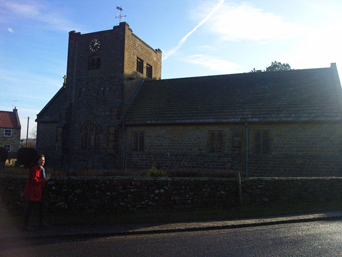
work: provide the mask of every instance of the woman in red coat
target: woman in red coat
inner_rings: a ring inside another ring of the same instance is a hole
[[[50,175],[45,175],[45,170],[43,166],[45,162],[45,155],[38,155],[33,161],[30,167],[30,172],[24,191],[24,196],[27,202],[27,207],[24,216],[24,224],[23,231],[33,231],[33,229],[28,226],[30,217],[32,213],[34,206],[37,205],[39,206],[39,228],[47,228],[48,226],[44,221],[43,217],[44,213],[44,203],[42,200],[42,194],[44,183],[50,179]]]

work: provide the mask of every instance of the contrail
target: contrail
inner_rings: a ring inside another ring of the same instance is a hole
[[[165,56],[164,56],[163,60],[165,60],[170,56],[177,52],[182,45],[184,44],[188,37],[192,34],[203,24],[219,9],[224,2],[226,0],[221,0],[213,9],[202,21],[200,21],[198,25],[184,37],[180,40],[177,46],[173,48],[165,54],[167,55]]]

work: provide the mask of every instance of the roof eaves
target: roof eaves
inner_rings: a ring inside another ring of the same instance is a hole
[[[137,96],[144,84],[145,80],[142,80],[142,82],[139,88],[133,98],[126,110],[123,116],[122,117],[121,122],[120,120],[120,125],[124,125],[123,122],[129,110]]]
[[[16,110],[14,113],[16,120],[18,129],[21,129],[21,125],[18,112]]]
[[[38,116],[42,114],[52,103],[61,93],[65,88],[64,83],[63,85],[57,92],[44,107],[37,115]]]
[[[36,122],[45,123],[56,123],[60,121],[60,120],[55,118],[49,117],[46,117],[42,118],[38,118],[37,117]]]
[[[316,118],[312,117],[302,118],[267,118],[259,119],[255,118],[241,119],[217,119],[195,120],[182,120],[166,121],[162,121],[128,122],[122,124],[128,126],[141,126],[146,125],[144,126],[157,125],[174,125],[195,124],[219,124],[217,123],[226,124],[230,124],[253,123],[283,123],[304,122],[308,123],[317,122],[342,122],[342,117],[318,117]]]
[[[338,101],[340,108],[340,114],[342,118],[342,92],[341,83],[339,77],[338,71],[337,68],[336,63],[332,63],[331,65],[331,69],[334,82],[338,99]]]

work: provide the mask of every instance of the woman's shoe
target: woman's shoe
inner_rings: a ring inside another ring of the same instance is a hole
[[[52,227],[44,222],[43,222],[39,224],[38,228],[41,229],[48,229]]]
[[[26,232],[30,232],[34,231],[34,229],[28,226],[24,226],[22,229],[22,231]]]

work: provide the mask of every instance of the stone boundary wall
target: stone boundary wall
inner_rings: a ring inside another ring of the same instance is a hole
[[[150,211],[201,208],[230,208],[238,205],[238,188],[236,180],[232,179],[198,178],[157,178],[135,177],[55,177],[48,182],[44,188],[45,201],[47,205],[47,210],[54,213],[74,211],[87,212],[110,212],[134,210]],[[260,206],[282,204],[289,204],[313,202],[333,202],[342,200],[342,178],[251,178],[242,180],[242,192],[243,204],[248,206]],[[0,212],[7,211],[16,214],[22,214],[25,206],[23,191],[27,178],[23,176],[7,175],[0,175]]]

